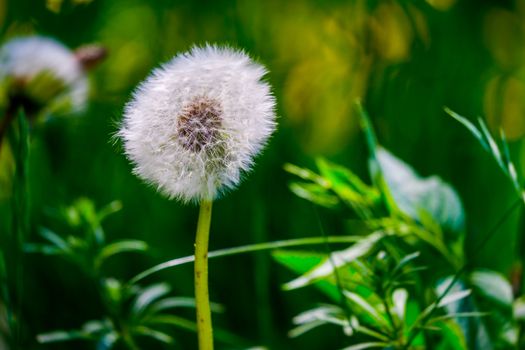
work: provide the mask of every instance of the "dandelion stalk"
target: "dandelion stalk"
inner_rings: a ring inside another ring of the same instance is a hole
[[[212,200],[204,200],[200,202],[200,207],[195,244],[195,260],[194,267],[196,308],[197,316],[197,326],[199,350],[209,350],[213,349],[213,335],[208,286],[208,248],[209,236],[212,208]]]

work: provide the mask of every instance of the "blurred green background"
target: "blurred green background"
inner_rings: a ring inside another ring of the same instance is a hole
[[[46,212],[87,196],[100,206],[119,198],[124,210],[108,219],[105,228],[109,239],[130,238],[146,240],[152,248],[148,255],[119,258],[106,267],[113,275],[126,279],[158,262],[192,253],[197,208],[165,199],[134,176],[119,144],[112,141],[122,114],[122,110],[133,89],[155,67],[195,44],[220,43],[242,48],[267,67],[278,103],[279,129],[241,186],[215,203],[210,250],[258,242],[321,235],[311,204],[294,196],[286,187],[290,177],[281,169],[285,161],[312,168],[314,156],[322,155],[346,166],[366,178],[367,152],[352,103],[360,97],[372,118],[381,143],[423,175],[437,174],[454,186],[463,199],[467,215],[467,253],[513,201],[512,189],[491,158],[464,129],[442,111],[444,106],[471,117],[483,116],[496,133],[501,126],[511,141],[511,151],[521,169],[525,153],[521,138],[525,133],[525,1],[467,0],[242,1],[94,0],[4,0],[0,2],[0,20],[3,40],[19,35],[36,33],[56,38],[72,48],[88,43],[99,43],[109,50],[109,58],[91,73],[91,104],[84,115],[51,119],[34,127],[30,158],[31,226],[34,233],[39,226],[53,226]],[[224,305],[227,312],[217,317],[216,326],[230,330],[254,343],[277,349],[330,349],[344,346],[344,338],[339,329],[322,328],[297,339],[286,338],[293,316],[324,297],[312,289],[284,293],[279,286],[293,276],[272,262],[267,252],[210,260],[211,299]],[[55,329],[74,328],[102,314],[94,286],[74,267],[59,258],[31,255],[25,261],[24,312],[28,322],[28,336]],[[476,258],[476,265],[496,269],[508,276],[517,269],[525,253],[520,216],[514,215]],[[154,275],[148,281],[170,281],[176,295],[192,296],[192,269],[190,264]],[[322,212],[321,220],[328,235],[352,234],[345,219]],[[91,343],[39,345],[35,343],[27,349],[90,349]],[[194,348],[195,334],[177,331],[180,348]],[[7,213],[8,198],[0,198],[3,214]]]

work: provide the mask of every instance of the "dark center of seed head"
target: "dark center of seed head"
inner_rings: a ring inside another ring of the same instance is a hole
[[[207,149],[211,146],[216,143],[219,138],[221,123],[222,110],[218,101],[205,97],[198,97],[184,107],[178,121],[178,133],[179,141],[183,148],[196,153]]]

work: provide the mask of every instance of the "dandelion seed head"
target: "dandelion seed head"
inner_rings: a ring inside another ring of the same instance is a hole
[[[213,199],[226,190],[233,188],[240,182],[242,174],[250,169],[254,157],[261,151],[275,127],[275,101],[268,84],[261,80],[266,73],[265,68],[254,62],[242,51],[208,45],[204,47],[195,47],[187,53],[178,55],[160,68],[155,70],[139,87],[125,108],[123,122],[118,135],[123,140],[126,154],[133,164],[135,173],[167,196],[185,201],[198,201],[204,199]]]
[[[217,146],[220,141],[220,130],[222,123],[221,117],[222,113],[219,102],[205,97],[196,97],[194,100],[190,101],[188,105],[184,106],[181,114],[178,119],[178,141],[183,148],[198,153],[204,148],[211,151]]]
[[[88,92],[88,85],[86,76],[81,64],[72,51],[54,39],[40,36],[30,36],[11,39],[0,48],[0,81],[7,82],[9,93],[20,95],[24,98],[33,100],[32,102],[38,105],[54,103],[63,107],[67,104],[69,110],[75,112],[82,110],[86,104]]]

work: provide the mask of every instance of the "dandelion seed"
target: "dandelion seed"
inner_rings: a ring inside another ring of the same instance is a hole
[[[190,52],[179,55],[152,73],[138,89],[125,109],[123,124],[118,135],[123,139],[126,153],[134,165],[134,171],[140,177],[155,186],[165,195],[185,201],[212,200],[225,190],[236,186],[240,181],[242,173],[249,170],[253,162],[253,158],[262,148],[275,128],[274,98],[271,93],[269,85],[261,80],[266,73],[265,68],[255,63],[243,52],[214,46],[193,47]]]

